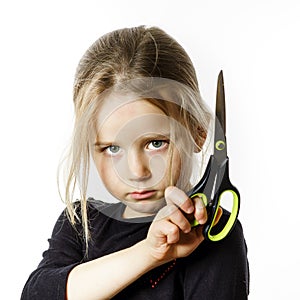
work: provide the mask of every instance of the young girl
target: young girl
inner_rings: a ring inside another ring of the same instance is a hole
[[[196,164],[193,157],[204,153],[204,143],[208,133],[210,114],[201,100],[194,68],[187,54],[177,42],[160,29],[141,26],[112,32],[98,39],[87,51],[79,63],[74,84],[74,101],[76,116],[65,195],[66,209],[58,219],[49,242],[49,249],[44,252],[42,261],[29,278],[24,288],[21,299],[39,300],[110,299],[170,299],[237,300],[248,299],[248,272],[247,251],[241,225],[238,221],[230,236],[219,242],[209,242],[203,239],[202,226],[207,220],[206,210],[201,198],[189,199],[186,193],[192,186],[193,168]],[[91,180],[89,175],[91,163],[95,165],[101,181],[117,202],[105,202],[88,197],[87,190]],[[228,213],[220,209],[215,227],[224,225],[228,218]],[[195,218],[201,226],[191,228],[189,218]],[[81,201],[73,201],[78,187]]]

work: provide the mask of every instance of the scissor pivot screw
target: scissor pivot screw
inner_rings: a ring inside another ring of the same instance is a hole
[[[225,142],[221,140],[219,141],[217,141],[215,145],[216,149],[220,151],[225,149]]]

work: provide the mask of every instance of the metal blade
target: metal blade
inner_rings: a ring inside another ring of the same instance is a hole
[[[215,122],[214,145],[214,155],[219,163],[221,163],[225,160],[227,156],[227,152],[226,137],[225,135],[226,131],[226,122],[225,101],[225,97],[224,86],[223,73],[221,70],[218,77],[217,91],[216,100],[216,111]]]
[[[216,104],[216,117],[217,117],[223,131],[224,135],[226,135],[226,116],[225,101],[224,82],[223,75],[223,71],[221,70],[218,77],[217,93]]]

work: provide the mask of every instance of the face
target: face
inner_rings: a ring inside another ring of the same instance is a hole
[[[99,115],[98,122],[98,133],[95,145],[94,158],[97,170],[104,184],[110,193],[121,201],[126,205],[124,216],[126,218],[145,216],[154,214],[165,205],[164,196],[164,191],[166,187],[177,182],[180,172],[180,156],[178,151],[172,144],[170,140],[170,125],[169,118],[157,107],[145,100],[129,101],[121,106],[119,105],[111,106],[115,99],[106,99]]]

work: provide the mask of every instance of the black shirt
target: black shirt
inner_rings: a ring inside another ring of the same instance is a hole
[[[219,242],[211,242],[205,241],[188,257],[178,259],[148,272],[118,294],[113,299],[145,300],[149,299],[180,300],[186,299],[213,300],[242,300],[247,299],[249,287],[249,277],[247,255],[247,248],[245,243],[241,224],[239,220],[230,235]],[[64,212],[60,216],[55,225],[49,244],[48,250],[43,253],[43,258],[36,270],[31,274],[23,290],[21,300],[66,300],[66,283],[69,272],[77,265],[129,247],[146,238],[152,218],[139,218],[127,220],[122,219],[123,203],[109,204],[90,199],[88,207],[89,222],[91,235],[91,240],[87,251],[82,236],[82,230],[80,224],[75,227],[71,225]],[[227,221],[228,215],[224,212],[217,226]],[[122,270],[120,265],[120,272],[127,272]]]

